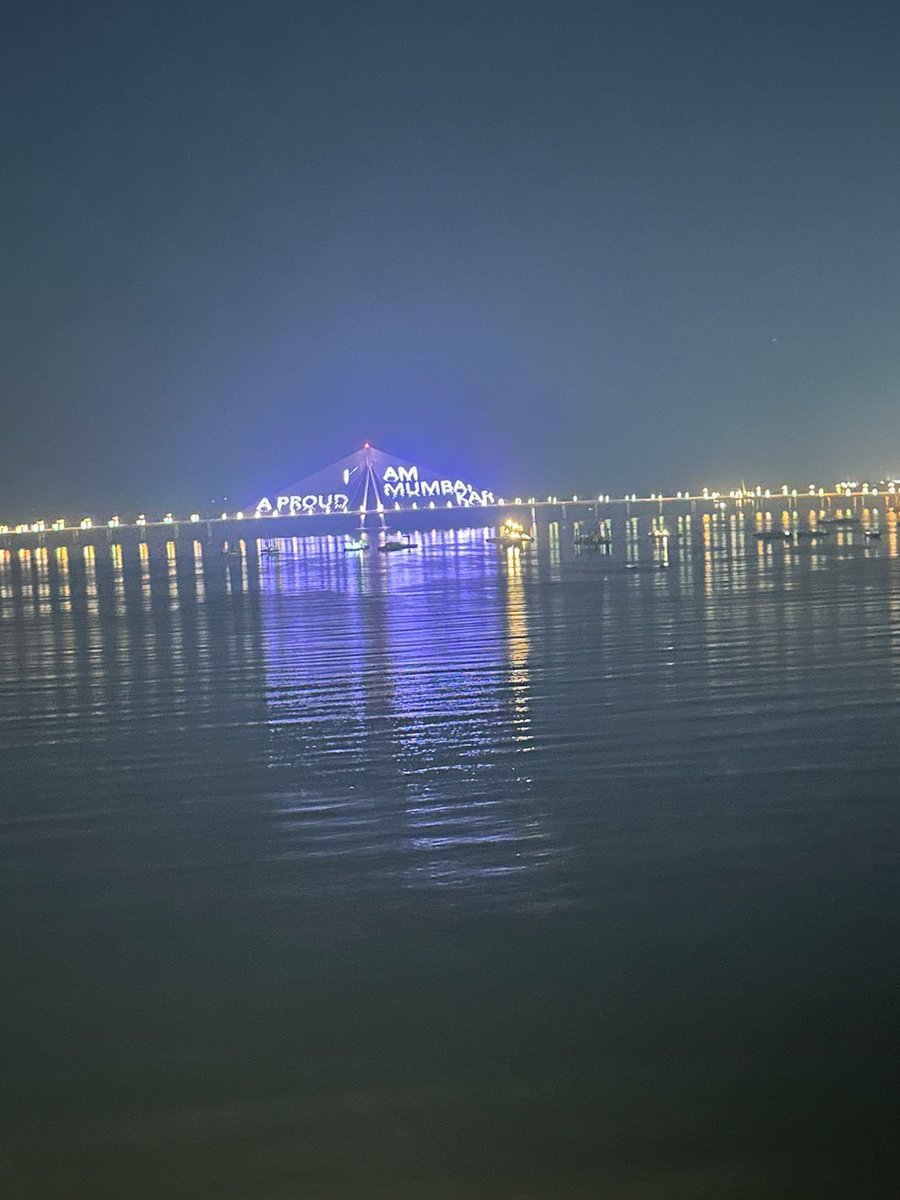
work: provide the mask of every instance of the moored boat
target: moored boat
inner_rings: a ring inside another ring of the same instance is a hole
[[[522,525],[514,520],[508,519],[501,524],[496,535],[489,536],[487,540],[495,543],[505,548],[512,547],[522,547],[528,545],[533,539],[531,535],[525,531]]]

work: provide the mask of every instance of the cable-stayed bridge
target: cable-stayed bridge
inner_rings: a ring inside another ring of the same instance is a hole
[[[440,508],[493,506],[498,502],[492,491],[479,489],[463,478],[443,477],[428,469],[385,453],[366,443],[361,449],[289,487],[280,489],[274,495],[264,495],[247,507],[258,517],[307,516],[357,513],[363,520],[369,515],[383,519],[388,512]]]
[[[737,490],[725,495],[704,488],[702,494],[650,495],[503,498],[460,477],[442,476],[423,465],[390,455],[366,443],[358,450],[294,484],[251,497],[239,509],[226,512],[101,517],[97,514],[0,525],[0,550],[71,544],[169,542],[180,537],[249,544],[275,538],[325,534],[349,535],[361,528],[415,530],[495,526],[509,517],[529,524],[534,530],[635,519],[644,514],[660,524],[665,517],[751,517],[765,525],[818,515],[843,519],[877,519],[878,512],[896,520],[900,499],[895,481],[887,485],[840,484],[828,492],[823,488],[764,490]]]

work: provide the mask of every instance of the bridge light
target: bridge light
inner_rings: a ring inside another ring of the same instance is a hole
[[[244,518],[244,513],[243,511],[240,511],[236,512],[236,519],[239,520],[243,520]]]
[[[200,521],[200,515],[197,513],[190,513],[190,522],[196,523]]]

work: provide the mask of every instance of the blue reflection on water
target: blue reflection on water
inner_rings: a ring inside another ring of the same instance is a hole
[[[423,536],[419,553],[399,556],[344,554],[340,543],[326,538],[261,561],[262,620],[273,770],[298,778],[324,770],[343,781],[343,790],[329,787],[330,801],[279,792],[281,857],[359,856],[402,887],[478,888],[481,899],[533,905],[541,901],[534,874],[556,856],[550,833],[533,808],[522,756],[532,748],[529,707],[528,622],[522,575],[529,568],[516,551],[498,553],[478,531]]]

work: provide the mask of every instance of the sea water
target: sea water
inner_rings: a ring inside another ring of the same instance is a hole
[[[419,535],[417,548],[392,555],[345,553],[340,539],[285,540],[276,555],[225,558],[208,542],[0,551],[0,887],[2,891],[2,1195],[22,1200],[468,1200],[705,1200],[897,1196],[892,1160],[897,1114],[893,1049],[898,981],[898,800],[900,796],[900,561],[893,529],[875,546],[850,529],[817,544],[760,544],[735,521],[702,525],[662,545],[635,528],[608,553],[572,547],[571,533],[552,526],[529,550],[500,550],[479,531]]]

